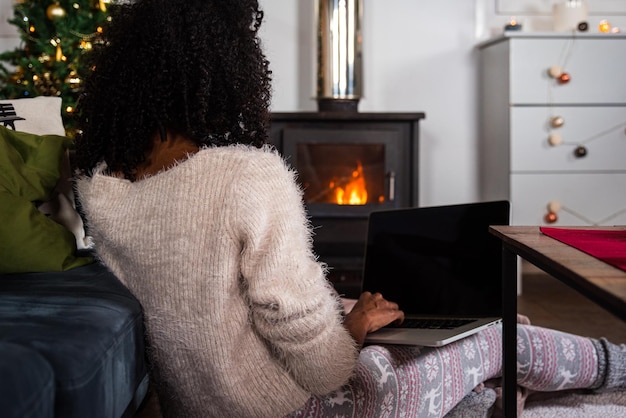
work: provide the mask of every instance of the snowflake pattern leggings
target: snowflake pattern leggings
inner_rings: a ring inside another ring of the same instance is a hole
[[[341,389],[322,397],[314,396],[299,410],[289,416],[295,418],[340,417],[382,417],[393,416],[422,417],[431,416],[442,417],[479,383],[501,375],[502,343],[501,326],[495,326],[459,341],[440,348],[368,345],[361,352],[354,377]],[[517,380],[519,385],[538,391],[553,391],[569,389],[589,388],[595,383],[598,376],[598,356],[592,341],[588,338],[534,326],[517,324]]]

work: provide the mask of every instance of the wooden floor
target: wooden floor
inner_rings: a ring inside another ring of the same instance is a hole
[[[556,279],[531,265],[523,263],[522,268],[522,293],[518,298],[518,312],[528,316],[532,324],[596,338],[605,337],[615,343],[626,343],[626,323],[619,319],[577,292],[564,285]]]
[[[604,337],[615,343],[626,343],[626,323],[620,320],[580,294],[564,285],[554,278],[530,265],[522,264],[522,292],[518,299],[518,312],[529,317],[533,325],[541,326],[595,338]],[[146,405],[134,418],[159,418],[160,414],[156,397],[151,394]]]

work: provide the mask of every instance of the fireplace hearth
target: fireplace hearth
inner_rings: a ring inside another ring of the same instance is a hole
[[[360,293],[363,260],[367,230],[367,218],[371,211],[418,206],[418,181],[419,121],[425,118],[425,113],[369,113],[332,111],[334,112],[272,113],[271,117],[270,140],[298,173],[298,179],[304,190],[304,198],[311,221],[315,229],[314,248],[321,261],[327,263],[330,269],[330,279],[340,293],[350,297],[356,296]]]

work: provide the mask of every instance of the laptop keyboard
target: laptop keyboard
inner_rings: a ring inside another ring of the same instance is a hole
[[[399,326],[402,328],[425,329],[452,329],[475,321],[471,319],[405,319],[403,323]]]

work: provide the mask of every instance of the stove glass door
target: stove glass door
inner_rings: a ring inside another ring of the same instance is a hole
[[[396,192],[397,150],[396,141],[397,133],[393,131],[351,130],[342,131],[321,129],[285,129],[284,148],[288,162],[296,168],[299,180],[304,190],[304,199],[310,211],[318,215],[334,215],[362,213],[366,214],[373,210],[396,207]]]

